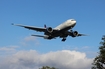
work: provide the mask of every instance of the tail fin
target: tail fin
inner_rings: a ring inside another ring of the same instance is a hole
[[[45,23],[44,28],[46,28],[46,24]]]

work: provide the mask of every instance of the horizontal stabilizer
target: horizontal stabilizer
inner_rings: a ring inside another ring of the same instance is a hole
[[[78,36],[87,36],[89,35],[83,34],[78,34]]]

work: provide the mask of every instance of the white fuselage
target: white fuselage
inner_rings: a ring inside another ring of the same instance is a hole
[[[52,39],[58,37],[62,38],[62,41],[65,41],[67,36],[75,37],[80,36],[84,36],[84,34],[79,34],[78,31],[73,31],[72,29],[76,24],[76,20],[72,19],[70,19],[68,20],[54,28],[50,27],[46,28],[46,25],[45,28],[32,26],[28,26],[19,24],[11,24],[14,25],[22,27],[33,30],[41,32],[44,32],[44,35],[31,35],[33,36],[42,37],[46,39]]]
[[[70,19],[68,20],[54,28],[54,29],[61,30],[65,29],[66,28],[70,29],[70,28],[75,26],[76,22],[74,19]]]

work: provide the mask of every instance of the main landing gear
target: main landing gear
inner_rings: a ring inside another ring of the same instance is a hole
[[[64,42],[66,39],[67,38],[63,38],[62,41]]]

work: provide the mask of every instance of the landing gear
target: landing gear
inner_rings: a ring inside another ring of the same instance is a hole
[[[63,38],[62,41],[64,42],[66,39],[67,38]]]
[[[70,32],[73,32],[73,30],[70,30]]]

